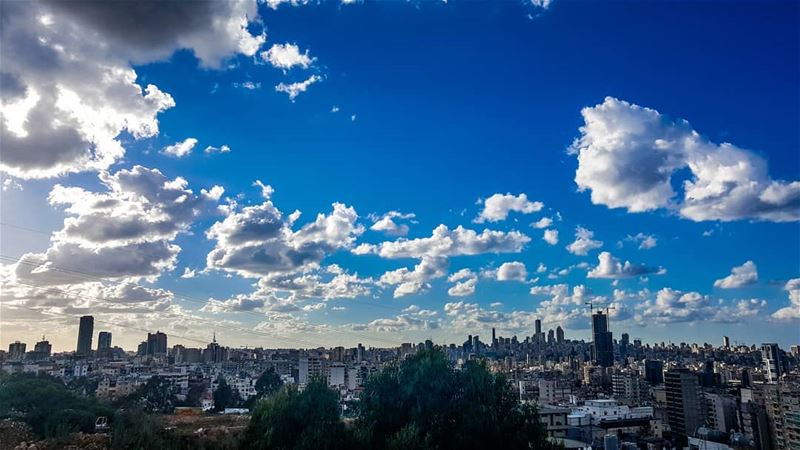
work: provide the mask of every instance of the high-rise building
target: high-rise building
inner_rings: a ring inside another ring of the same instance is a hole
[[[550,329],[548,332],[548,337],[547,339],[548,343],[552,344],[555,343],[555,334],[553,329]]]
[[[630,340],[628,333],[622,333],[619,345],[620,357],[623,361],[627,358],[629,354]]]
[[[727,336],[723,336],[723,347],[726,349],[730,349],[730,338]]]
[[[777,343],[763,343],[761,351],[765,376],[768,382],[778,382],[782,372],[782,367],[780,351]]]
[[[147,355],[167,355],[167,336],[163,333],[159,331],[153,334],[149,333],[147,339]]]
[[[37,355],[37,357],[44,358],[50,357],[52,352],[52,345],[46,340],[44,336],[43,336],[41,341],[40,341],[35,344],[34,351]]]
[[[112,337],[112,333],[105,331],[101,331],[98,336],[98,346],[97,348],[99,352],[107,351],[111,349]]]
[[[562,343],[566,340],[565,339],[564,331],[561,326],[558,326],[556,330],[556,339],[558,343]]]
[[[796,383],[781,382],[774,384],[764,385],[765,404],[771,430],[771,437],[775,450],[795,450],[800,448],[800,385]]]
[[[543,336],[542,335],[542,323],[540,319],[536,319],[535,322],[535,333],[534,337],[536,341],[541,341]]]
[[[705,410],[706,412],[706,423],[708,428],[727,434],[738,429],[738,407],[736,397],[726,393],[710,392],[704,393],[706,404]]]
[[[650,387],[648,383],[638,375],[629,373],[612,374],[612,390],[614,399],[630,406],[639,406],[650,398]]]
[[[603,367],[609,367],[613,366],[613,337],[608,328],[608,316],[601,311],[592,314],[592,333],[593,337],[592,348],[592,361],[597,365]]]
[[[91,354],[94,321],[93,316],[88,315],[80,317],[76,354],[83,356],[87,356]]]
[[[663,369],[663,365],[662,361],[656,360],[645,360],[645,380],[653,386],[663,384],[664,382]]]
[[[19,341],[14,342],[9,344],[9,348],[8,352],[9,354],[9,358],[13,360],[19,360],[24,358],[26,350],[26,344]]]
[[[698,428],[704,424],[703,410],[703,401],[697,376],[687,369],[671,369],[664,374],[667,411],[667,421],[672,431],[681,437],[694,436]]]

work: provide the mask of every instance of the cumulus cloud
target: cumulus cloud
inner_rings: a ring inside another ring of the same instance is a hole
[[[211,146],[207,146],[204,151],[205,154],[228,153],[231,151],[230,147],[224,144],[219,147]]]
[[[552,229],[544,230],[542,239],[550,245],[554,245],[558,244],[559,240],[559,234],[558,230]]]
[[[267,199],[262,204],[240,208],[234,206],[224,219],[213,224],[206,233],[207,237],[216,241],[215,246],[207,256],[207,267],[236,273],[248,277],[256,277],[278,273],[288,273],[317,268],[324,258],[338,250],[351,248],[356,238],[364,231],[364,227],[356,223],[358,216],[354,208],[335,202],[330,214],[318,214],[315,220],[295,230],[293,226],[299,215],[299,211],[284,217],[282,212],[275,207],[271,200]],[[273,193],[270,187],[267,194]],[[262,184],[262,190],[268,186]]]
[[[531,226],[538,229],[542,229],[550,227],[553,223],[552,219],[548,217],[544,217],[539,220],[531,224]]]
[[[429,282],[434,279],[444,277],[447,273],[448,262],[447,258],[439,257],[423,257],[417,265],[412,269],[402,268],[387,272],[382,275],[379,280],[379,284],[396,286],[393,293],[394,298],[417,294],[430,288]]]
[[[388,235],[393,236],[406,236],[409,231],[409,226],[404,223],[396,223],[400,220],[410,220],[415,218],[415,214],[411,213],[406,214],[396,211],[390,211],[382,216],[370,215],[370,219],[373,220],[373,224],[370,228],[370,230],[383,232]]]
[[[569,252],[576,255],[585,256],[592,250],[597,249],[603,246],[603,242],[601,241],[594,240],[594,232],[580,226],[576,228],[575,236],[575,240],[565,248],[569,251]]]
[[[588,278],[608,278],[613,279],[628,278],[650,274],[661,274],[666,272],[663,268],[659,268],[649,267],[643,264],[634,264],[628,261],[623,262],[608,252],[601,252],[598,256],[598,265],[586,274]]]
[[[65,206],[66,217],[63,228],[52,236],[50,248],[46,252],[25,254],[17,266],[16,274],[19,279],[40,284],[62,284],[83,282],[75,273],[103,278],[156,277],[162,272],[173,269],[180,247],[171,242],[179,233],[188,231],[190,225],[198,217],[212,210],[224,190],[218,186],[195,194],[188,186],[188,182],[180,177],[170,180],[158,170],[136,166],[129,170],[121,170],[113,174],[102,171],[99,176],[106,192],[93,192],[77,187],[54,186],[49,196],[49,202],[56,206]]]
[[[636,321],[644,323],[660,323],[693,322],[708,321],[724,323],[734,323],[757,316],[766,305],[765,301],[756,299],[735,301],[726,303],[722,300],[715,302],[709,296],[694,292],[683,292],[668,288],[662,288],[656,295],[655,300],[648,300],[639,304],[636,316]]]
[[[607,97],[602,104],[582,109],[585,125],[580,129],[581,135],[572,145],[571,152],[579,158],[575,181],[581,191],[590,190],[592,202],[614,208],[625,208],[632,213],[664,208],[676,208],[682,216],[695,221],[715,220],[726,221],[752,219],[781,222],[800,220],[800,181],[773,180],[768,174],[766,161],[757,154],[728,143],[716,144],[703,137],[684,120],[673,121],[656,111],[613,98]],[[673,190],[673,177],[680,169],[688,169],[691,175],[684,183],[680,194]]]
[[[474,294],[478,279],[477,275],[472,270],[464,268],[452,274],[448,278],[448,282],[457,283],[448,289],[448,295],[458,297],[468,296]]]
[[[286,93],[291,101],[294,102],[296,98],[299,94],[304,92],[313,84],[323,80],[319,75],[312,75],[302,82],[286,83],[280,82],[275,88],[276,91]]]
[[[780,320],[785,320],[800,319],[800,278],[790,279],[785,285],[784,290],[788,293],[789,301],[789,306],[778,309],[772,315],[773,318]]]
[[[524,263],[517,261],[505,262],[499,267],[496,273],[496,279],[499,281],[518,281],[525,282],[528,274],[527,269]]]
[[[374,320],[366,324],[356,324],[351,326],[353,330],[361,331],[366,330],[386,332],[399,332],[417,330],[427,330],[438,329],[441,325],[442,321],[437,311],[423,309],[416,305],[410,305],[394,318],[382,318]]]
[[[394,241],[388,241],[375,245],[368,245],[361,248],[360,253],[375,253],[385,258],[405,258],[446,257],[483,254],[488,253],[519,253],[530,240],[528,236],[514,230],[507,232],[484,229],[481,233],[459,226],[452,230],[442,224],[435,228],[430,237],[411,239],[400,238]]]
[[[474,221],[475,223],[494,222],[505,220],[511,211],[527,214],[540,211],[544,205],[542,202],[535,202],[529,201],[526,194],[522,193],[516,196],[509,193],[505,194],[496,193],[483,201],[483,209]]]
[[[174,2],[159,4],[156,12],[150,2],[128,2],[119,4],[79,1],[75,2],[22,2],[5,5],[2,11],[3,26],[0,37],[0,52],[5,56],[1,76],[5,91],[0,102],[0,139],[3,143],[3,156],[0,169],[18,178],[46,178],[73,172],[106,169],[124,156],[125,151],[119,136],[125,132],[137,140],[159,134],[157,114],[176,105],[171,96],[152,84],[140,86],[131,63],[140,64],[166,59],[177,49],[191,49],[204,66],[215,68],[225,59],[236,54],[253,55],[266,38],[262,35],[254,36],[247,29],[248,23],[257,17],[256,2]]]
[[[747,261],[740,266],[733,267],[729,276],[714,281],[714,287],[725,289],[729,289],[738,288],[754,284],[758,282],[758,276],[757,267],[753,261]]]
[[[171,145],[165,147],[162,151],[164,154],[178,158],[189,155],[192,151],[195,146],[199,141],[195,138],[191,138],[191,137],[184,140]]]
[[[270,63],[273,67],[288,70],[294,67],[300,67],[306,70],[315,59],[308,55],[308,50],[301,54],[299,47],[296,44],[286,43],[284,44],[273,44],[270,49],[261,53],[261,58],[265,61]]]
[[[653,235],[645,234],[641,232],[635,235],[628,235],[624,240],[638,245],[638,249],[643,250],[648,250],[657,247],[657,238]]]

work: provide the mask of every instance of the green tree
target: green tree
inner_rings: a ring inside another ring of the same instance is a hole
[[[111,446],[112,450],[129,449],[133,450],[156,449],[164,450],[178,447],[174,439],[170,439],[164,432],[164,424],[160,417],[152,415],[140,409],[121,410],[113,417]]]
[[[385,369],[368,380],[360,401],[358,425],[364,428],[373,448],[394,447],[452,449],[464,448],[485,449],[503,448],[514,449],[548,449],[557,447],[547,441],[545,431],[534,408],[519,402],[504,376],[492,374],[484,364],[471,361],[460,370],[455,370],[441,351],[426,351],[413,356],[399,364]]]
[[[255,386],[256,393],[260,397],[273,394],[275,392],[283,385],[283,383],[279,375],[275,372],[274,368],[269,368],[262,373],[257,380]]]
[[[117,405],[123,408],[139,409],[148,413],[172,413],[177,403],[178,388],[173,384],[161,377],[152,376],[145,384],[141,386],[132,394],[124,398]]]
[[[277,449],[281,450],[330,449],[353,448],[352,439],[339,417],[339,404],[338,393],[328,388],[322,380],[312,380],[302,392],[293,386],[285,386],[275,394],[258,402],[252,414],[250,423],[245,436],[245,447],[251,449]]]
[[[0,419],[7,418],[24,421],[30,425],[35,433],[41,437],[56,437],[77,431],[90,432],[94,431],[94,423],[97,416],[110,416],[114,410],[99,403],[93,398],[71,391],[59,380],[47,375],[36,376],[27,374],[0,377]]]
[[[214,410],[218,412],[228,408],[237,406],[240,401],[238,393],[234,391],[223,377],[218,378],[218,384],[217,389],[213,392]]]

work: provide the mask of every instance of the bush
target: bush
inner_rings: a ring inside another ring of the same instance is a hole
[[[113,410],[107,406],[99,403],[93,398],[78,394],[70,390],[58,379],[45,375],[17,374],[0,379],[0,418],[11,418],[21,420],[29,424],[36,435],[43,438],[56,437],[78,431],[91,432],[94,428],[94,424],[96,416],[112,416]]]

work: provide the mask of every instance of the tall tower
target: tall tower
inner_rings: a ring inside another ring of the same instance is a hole
[[[779,346],[775,343],[763,343],[761,348],[764,370],[766,375],[767,381],[772,383],[778,381],[782,372],[782,367]]]
[[[564,331],[561,326],[558,326],[556,330],[556,341],[559,343],[563,343],[565,339]]]
[[[82,356],[87,356],[91,354],[94,321],[93,316],[88,315],[80,317],[78,339],[76,353]]]
[[[609,367],[613,366],[613,339],[612,334],[608,329],[608,316],[601,311],[592,314],[592,332],[593,336],[592,349],[592,359],[595,364],[604,367]]]
[[[541,324],[541,320],[536,318],[535,323],[535,334],[534,336],[536,341],[538,341],[543,340]]]
[[[694,434],[703,423],[702,411],[703,405],[701,404],[702,398],[697,376],[687,369],[671,369],[664,374],[667,412],[667,421],[673,431],[683,437]]]

